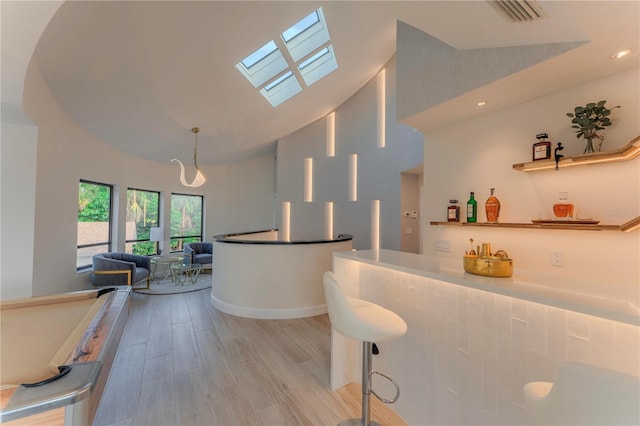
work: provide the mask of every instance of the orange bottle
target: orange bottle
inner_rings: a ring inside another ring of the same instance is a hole
[[[500,203],[498,199],[494,195],[495,188],[491,188],[491,195],[487,200],[485,204],[485,210],[486,214],[487,222],[492,223],[497,223],[499,218],[500,210]]]

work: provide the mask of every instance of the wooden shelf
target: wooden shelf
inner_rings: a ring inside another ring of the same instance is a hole
[[[623,231],[628,232],[638,228],[632,228],[631,225],[635,223],[636,227],[640,222],[640,216],[630,221],[623,225],[594,225],[572,224],[544,224],[522,223],[477,223],[455,222],[444,222],[434,221],[430,222],[431,225],[442,226],[480,227],[505,228],[547,229],[556,230],[571,230],[608,231]],[[627,229],[624,229],[628,223]]]
[[[578,155],[563,158],[559,161],[558,166],[560,168],[591,164],[605,163],[630,160],[640,156],[640,135],[626,145],[618,149],[612,151]],[[541,160],[524,163],[513,164],[513,169],[519,171],[528,172],[533,171],[555,169],[556,166],[554,158],[547,160]]]

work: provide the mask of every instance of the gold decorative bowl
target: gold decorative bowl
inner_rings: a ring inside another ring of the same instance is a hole
[[[493,256],[483,257],[475,255],[465,255],[463,258],[463,264],[465,272],[478,275],[493,277],[511,277],[513,272],[513,260],[508,258],[508,256]],[[501,250],[502,253],[506,254]]]

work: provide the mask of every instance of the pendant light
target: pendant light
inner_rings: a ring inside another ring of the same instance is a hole
[[[197,136],[200,130],[198,127],[195,127],[190,130],[195,134],[194,162],[196,173],[195,179],[189,184],[185,179],[185,169],[183,164],[180,160],[176,159],[172,159],[171,162],[175,161],[179,163],[180,167],[180,181],[183,186],[196,188],[202,185],[206,182],[206,179],[199,169],[197,162]]]

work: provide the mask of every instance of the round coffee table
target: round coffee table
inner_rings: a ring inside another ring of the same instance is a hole
[[[150,261],[151,268],[151,281],[157,281],[171,277],[173,280],[172,274],[170,268],[171,265],[179,263],[183,263],[184,260],[183,255],[174,254],[176,255],[153,256]]]

